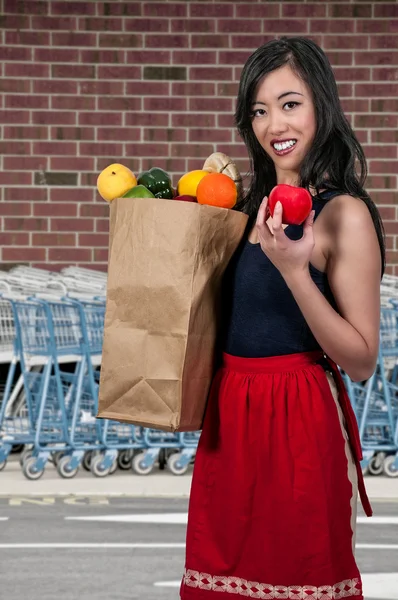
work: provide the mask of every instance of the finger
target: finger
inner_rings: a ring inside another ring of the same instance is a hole
[[[307,235],[312,234],[313,223],[314,223],[315,212],[316,211],[312,210],[307,218],[304,223],[303,230],[303,236]]]
[[[283,218],[283,208],[282,203],[278,201],[275,206],[274,211],[272,223],[272,229],[274,233],[277,237],[281,232],[283,232],[282,224]]]
[[[257,216],[256,225],[258,231],[259,237],[262,237],[264,239],[268,239],[272,238],[271,232],[266,222],[267,221],[268,199],[267,197],[264,197],[259,209]]]

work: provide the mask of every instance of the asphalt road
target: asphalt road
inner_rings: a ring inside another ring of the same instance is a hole
[[[88,497],[84,498],[38,498],[2,497],[0,503],[0,598],[14,600],[179,600],[178,585],[183,570],[187,500]],[[384,522],[359,522],[357,537],[357,559],[364,578],[365,591],[370,590],[373,595],[365,594],[366,600],[398,600],[398,503],[380,502],[373,503],[376,518]]]

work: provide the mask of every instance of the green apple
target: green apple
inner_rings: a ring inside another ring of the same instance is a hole
[[[144,186],[142,185],[136,185],[125,193],[122,198],[138,198],[136,197],[143,198],[141,197],[148,198],[155,198],[154,194]]]

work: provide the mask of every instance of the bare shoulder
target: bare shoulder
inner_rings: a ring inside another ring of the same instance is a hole
[[[368,208],[364,201],[353,196],[344,194],[345,195],[339,195],[328,201],[322,212],[325,218],[324,223],[327,227],[330,233],[338,234],[339,232],[358,227],[371,227],[374,231],[374,224]]]

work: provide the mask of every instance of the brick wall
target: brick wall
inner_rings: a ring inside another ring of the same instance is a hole
[[[96,175],[111,162],[123,162],[135,172],[156,165],[169,170],[175,184],[185,171],[200,168],[208,154],[220,150],[235,158],[244,173],[248,166],[245,147],[233,129],[232,118],[240,71],[247,57],[262,43],[281,34],[310,36],[326,50],[335,70],[343,105],[366,152],[370,174],[367,187],[382,212],[388,237],[388,272],[398,274],[398,223],[396,218],[398,159],[398,2],[223,1],[114,1],[0,0],[0,91],[1,163],[0,168],[1,268],[22,262],[55,270],[72,263],[106,269],[109,207],[95,192]]]

